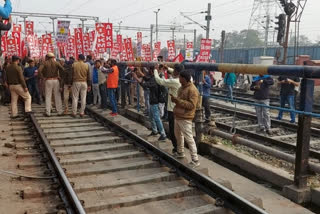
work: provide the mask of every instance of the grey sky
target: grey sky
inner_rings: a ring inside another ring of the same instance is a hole
[[[180,15],[180,12],[196,12],[205,11],[209,2],[213,3],[212,4],[213,21],[211,25],[215,30],[211,32],[210,38],[219,39],[221,30],[231,31],[244,29],[248,28],[249,20],[253,4],[253,0],[217,0],[213,1],[201,0],[118,0],[114,1],[108,0],[34,0],[30,1],[18,0],[13,0],[14,11],[22,11],[48,13],[59,13],[70,14],[99,16],[101,21],[107,22],[109,17],[111,23],[116,24],[121,21],[123,26],[133,26],[150,27],[150,24],[155,24],[155,16],[154,12],[157,8],[161,9],[159,13],[159,24],[170,24],[174,23],[183,25],[188,29],[197,29],[198,33],[206,34],[199,26],[193,25],[186,25],[188,21]],[[301,29],[301,34],[305,34],[313,40],[320,39],[320,28],[319,24],[320,16],[319,10],[320,6],[320,0],[309,0],[302,18]],[[46,23],[51,20],[41,20],[42,24],[36,22],[40,19],[29,19],[36,20],[35,27],[41,29],[45,27],[51,32],[52,27]],[[190,16],[201,24],[205,24],[204,18],[204,14]],[[171,38],[171,34],[163,33],[159,33],[160,40],[165,41]],[[135,38],[136,32],[124,31],[122,34]],[[188,34],[186,38],[192,41],[193,35]],[[177,34],[177,39],[183,38],[183,34]],[[147,36],[145,42],[151,41]],[[73,20],[74,24],[80,23]],[[147,32],[144,35],[149,36]]]

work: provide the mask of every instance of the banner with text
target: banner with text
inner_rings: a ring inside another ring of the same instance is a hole
[[[186,60],[193,61],[193,53],[194,51],[193,46],[193,42],[187,42],[186,51],[186,55],[185,53],[186,59]]]
[[[157,57],[160,55],[161,49],[161,42],[156,42],[154,45],[153,60],[153,61],[157,61]]]
[[[126,38],[128,39],[124,39],[124,43],[127,57],[127,60],[132,61],[134,61],[134,57],[133,53],[132,42],[131,38]]]
[[[70,25],[70,21],[68,21],[58,20],[57,25],[57,38],[56,36],[57,42],[58,42],[67,44],[68,40],[69,30]]]
[[[175,41],[173,40],[169,40],[167,41],[168,53],[168,60],[171,61],[175,58],[176,55],[175,50]]]
[[[209,62],[210,60],[211,48],[212,44],[212,40],[210,39],[201,39],[200,53],[199,56],[198,61],[201,62]]]
[[[142,32],[137,32],[137,57],[141,57],[142,47]]]
[[[83,39],[83,33],[82,28],[76,28],[74,29],[75,43],[75,53],[77,59],[79,55],[80,54],[84,54]]]
[[[25,34],[26,36],[31,35],[35,34],[34,33],[34,22],[32,21],[26,21],[25,24]]]

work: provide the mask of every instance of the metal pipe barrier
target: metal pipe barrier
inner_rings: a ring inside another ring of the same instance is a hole
[[[295,163],[295,169],[294,184],[299,188],[307,187],[308,169],[309,151],[310,147],[311,125],[312,116],[319,117],[319,114],[312,114],[314,87],[314,82],[313,78],[320,78],[320,66],[307,66],[285,65],[256,65],[248,64],[204,63],[195,63],[186,61],[181,63],[187,69],[196,71],[195,78],[198,79],[202,70],[213,71],[217,71],[225,73],[231,73],[231,72],[244,74],[261,75],[266,75],[299,77],[302,78],[300,90],[300,111],[294,111],[299,114],[297,137],[297,145]],[[158,65],[160,62],[148,62],[130,61],[128,62],[119,62],[118,64],[123,72],[127,66],[140,67],[150,67]],[[174,62],[164,62],[160,64],[163,64],[170,67],[180,63]],[[288,108],[283,110],[288,112]],[[247,103],[248,105],[252,105],[252,103]],[[262,106],[270,108],[269,106]],[[289,110],[290,113],[293,110]]]
[[[30,118],[36,130],[39,135],[41,140],[45,147],[46,151],[49,155],[50,160],[56,172],[60,182],[63,187],[64,191],[65,191],[71,207],[73,208],[74,213],[80,214],[84,214],[86,213],[81,203],[73,189],[64,171],[59,162],[44,133],[37,120],[34,115],[30,112]]]

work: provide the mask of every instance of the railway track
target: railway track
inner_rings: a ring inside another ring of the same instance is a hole
[[[247,93],[237,89],[234,89],[233,94],[235,99],[242,100],[240,101],[245,101],[254,103],[253,94]],[[217,96],[220,97],[224,97],[226,96],[228,92],[226,89],[222,88],[213,87],[212,89],[211,87],[211,95]],[[273,106],[280,107],[280,101],[279,97],[271,97],[270,100],[270,105]],[[313,108],[313,112],[316,113],[320,113],[320,105],[315,103],[314,102]],[[297,101],[297,107],[299,104],[299,98]]]
[[[272,126],[271,130],[272,134],[268,135],[263,132],[259,132],[257,122],[256,115],[252,113],[244,112],[240,110],[236,110],[235,125],[236,133],[247,138],[268,146],[277,148],[286,153],[291,154],[295,153],[297,138],[297,130],[298,126],[296,124],[292,124],[288,122],[279,121],[273,118],[271,122]],[[222,105],[215,104],[211,106],[213,114],[212,115],[216,123],[217,127],[227,132],[229,132],[233,127],[234,112],[234,108],[227,107]],[[320,129],[312,127],[311,131],[310,156],[312,161],[319,163],[320,157]]]
[[[113,121],[115,117],[107,119],[97,112],[87,109],[88,116],[81,118],[73,118],[69,116],[58,117],[53,112],[52,117],[48,118],[42,116],[44,109],[40,107],[34,106],[35,113],[29,116],[35,132],[48,156],[47,162],[51,163],[59,181],[59,186],[55,189],[42,187],[41,191],[29,190],[28,195],[48,195],[55,196],[60,192],[65,191],[59,196],[65,199],[64,210],[68,213],[211,213],[231,210],[237,213],[266,213],[266,212],[240,197],[218,183],[190,168],[146,141],[133,132]],[[26,160],[18,166],[34,170],[38,170],[45,167],[46,163]],[[38,155],[32,151],[19,152],[21,156]]]

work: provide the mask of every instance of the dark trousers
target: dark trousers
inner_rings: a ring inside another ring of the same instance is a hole
[[[203,96],[202,103],[203,108],[204,106],[205,113],[205,117],[206,119],[210,119],[211,113],[210,108],[209,97]]]
[[[174,131],[174,113],[170,111],[168,111],[168,115],[169,129],[169,136],[175,151],[177,151],[177,143]]]
[[[99,88],[101,99],[101,108],[103,109],[107,109],[107,93],[106,84],[104,83],[102,84],[101,85],[100,83]]]
[[[130,84],[124,84],[125,95],[128,99],[128,102],[130,106],[131,104],[131,99],[130,88]]]
[[[116,90],[117,89],[109,88],[107,90],[110,103],[112,111],[112,113],[117,113],[117,103],[115,93],[116,95]]]
[[[41,102],[39,90],[37,83],[38,82],[34,79],[29,79],[31,80],[27,80],[26,83],[30,94],[32,98],[35,98],[39,104]]]

